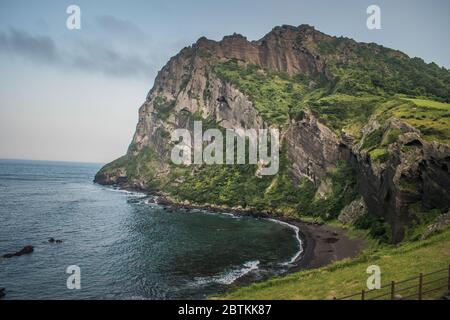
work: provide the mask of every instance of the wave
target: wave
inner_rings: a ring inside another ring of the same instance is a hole
[[[157,204],[153,198],[145,198],[141,200],[138,200],[134,203],[141,205],[147,205],[152,208],[161,208],[161,205]],[[139,199],[141,199],[140,197]]]
[[[147,194],[141,192],[133,191],[126,190],[117,188],[109,187],[104,187],[104,189],[110,191],[115,192],[122,193],[126,194],[131,197],[147,197]]]
[[[304,251],[303,247],[303,243],[300,237],[300,232],[299,228],[295,225],[290,224],[286,222],[274,219],[268,218],[267,220],[289,227],[294,230],[296,239],[297,239],[299,247],[299,249],[296,253],[289,261],[282,263],[282,265],[288,265],[292,264],[297,261],[303,252]]]
[[[257,260],[253,261],[249,261],[240,266],[234,268],[230,271],[225,272],[215,276],[207,277],[199,277],[195,278],[195,284],[199,285],[203,285],[212,283],[216,283],[226,285],[230,285],[238,279],[252,271],[257,270],[260,263],[260,261]]]
[[[218,214],[224,215],[230,217],[234,219],[240,219],[243,217],[232,213],[225,212],[221,212]]]
[[[227,212],[223,212],[209,211],[206,209],[202,209],[198,208],[196,209],[192,209],[191,212],[196,213],[200,213],[208,215],[212,215],[224,218],[241,219],[244,217],[242,216]]]

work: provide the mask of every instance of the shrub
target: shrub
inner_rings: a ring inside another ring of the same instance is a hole
[[[158,117],[162,120],[166,120],[169,116],[172,110],[175,108],[176,102],[175,100],[169,101],[164,97],[157,96],[154,101],[153,105],[155,110],[158,114]]]
[[[369,235],[378,240],[382,243],[390,243],[392,238],[391,235],[391,229],[389,225],[385,222],[384,218],[375,216],[370,214],[366,214],[360,217],[352,224],[358,229],[369,230]]]

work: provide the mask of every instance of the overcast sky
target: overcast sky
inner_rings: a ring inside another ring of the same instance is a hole
[[[45,1],[0,0],[0,158],[108,162],[124,154],[132,137],[137,119],[137,111],[151,87],[157,72],[170,57],[202,36],[217,40],[234,32],[240,33],[252,40],[257,40],[277,25],[288,24],[297,26],[306,23],[327,34],[351,37],[358,41],[376,42],[448,68],[450,64],[448,34],[450,30],[450,1],[442,0],[417,1],[413,0],[377,1],[355,0],[325,1],[277,0],[217,1],[213,0],[171,1],[116,1],[112,0],[66,1],[49,0]],[[368,30],[366,26],[366,9],[371,3],[381,6],[381,30]],[[76,3],[81,9],[81,30],[67,30],[66,25],[66,7]]]

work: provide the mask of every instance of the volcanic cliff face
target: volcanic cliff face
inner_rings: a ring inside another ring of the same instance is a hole
[[[248,94],[237,85],[218,75],[214,68],[218,64],[233,60],[240,66],[256,65],[263,70],[284,74],[288,77],[303,76],[307,78],[307,87],[313,91],[320,81],[328,81],[336,86],[337,78],[333,76],[333,66],[355,60],[355,53],[359,50],[373,50],[374,56],[385,49],[369,44],[358,44],[352,41],[338,53],[334,52],[326,54],[318,49],[318,44],[331,43],[337,39],[316,31],[313,27],[303,25],[298,27],[284,26],[275,28],[261,40],[251,42],[241,35],[227,36],[218,42],[202,38],[190,47],[184,49],[167,63],[157,75],[154,86],[139,110],[139,121],[127,155],[106,166],[97,174],[95,181],[102,184],[117,184],[132,188],[151,189],[155,180],[183,184],[183,178],[174,176],[171,166],[166,159],[170,153],[170,133],[177,128],[192,129],[193,119],[208,119],[223,128],[264,128],[275,126],[282,130],[282,142],[286,145],[291,179],[296,182],[305,178],[311,180],[320,190],[328,173],[342,161],[351,165],[356,173],[357,191],[362,197],[369,214],[382,217],[391,225],[393,241],[400,241],[404,236],[405,228],[415,220],[415,214],[411,209],[412,204],[420,203],[425,208],[447,211],[450,203],[450,150],[447,144],[425,141],[417,129],[394,117],[381,124],[374,115],[354,136],[337,131],[321,119],[321,113],[305,104],[301,116],[291,117],[284,123],[273,123],[263,116]],[[365,148],[366,142],[374,132],[379,132],[381,140],[385,141],[392,132],[398,132],[396,139],[385,145],[386,155],[382,163],[373,160]],[[141,162],[129,159],[138,159],[147,149],[157,156]],[[397,51],[391,51],[392,56],[405,56]],[[131,172],[129,161],[135,161]],[[149,170],[153,173],[148,175],[143,173]]]
[[[386,131],[393,127],[404,132],[395,143],[390,145],[389,160],[382,164],[373,163],[367,153],[361,150],[361,144],[356,146],[348,153],[356,168],[359,191],[363,197],[370,213],[382,216],[391,224],[393,235],[393,240],[397,242],[403,240],[405,229],[416,218],[411,209],[411,204],[421,203],[427,208],[442,208],[443,213],[448,209],[450,196],[449,189],[450,177],[449,172],[450,148],[446,145],[440,144],[435,142],[429,143],[423,140],[416,129],[393,118],[385,130]]]

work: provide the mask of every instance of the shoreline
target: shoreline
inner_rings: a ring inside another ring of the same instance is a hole
[[[113,187],[132,192],[140,192],[155,197],[155,202],[163,206],[170,207],[175,209],[190,210],[196,209],[219,213],[227,213],[239,216],[246,216],[274,220],[275,223],[283,223],[288,224],[290,228],[298,227],[299,231],[299,237],[301,241],[302,250],[298,257],[293,261],[285,264],[292,265],[282,275],[286,275],[300,270],[318,268],[323,267],[335,261],[355,257],[362,251],[364,243],[362,239],[350,239],[346,234],[345,229],[329,225],[323,223],[304,221],[300,218],[284,216],[280,213],[264,211],[258,211],[254,209],[247,209],[236,207],[219,206],[210,204],[197,204],[186,201],[181,202],[160,191],[148,190],[115,185]]]
[[[302,241],[303,251],[293,264],[283,275],[306,269],[320,268],[333,262],[347,258],[352,258],[358,255],[362,251],[364,243],[362,239],[350,239],[346,234],[345,229],[321,223],[304,221],[295,217],[283,216],[279,213],[258,211],[251,209],[232,208],[224,206],[219,206],[208,204],[201,205],[183,202],[178,202],[162,192],[151,192],[144,190],[140,190],[150,195],[157,196],[160,204],[187,210],[196,209],[206,210],[214,212],[224,212],[233,214],[237,216],[248,216],[258,218],[271,219],[294,226],[299,228],[299,234]]]

